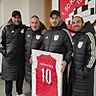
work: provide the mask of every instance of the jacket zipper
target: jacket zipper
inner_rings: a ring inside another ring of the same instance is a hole
[[[50,38],[48,48],[48,52],[49,50],[49,49],[51,42],[53,33],[53,29],[52,29]]]

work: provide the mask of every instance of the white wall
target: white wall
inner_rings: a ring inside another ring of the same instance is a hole
[[[2,11],[1,9],[2,13],[1,11],[2,15],[2,23],[4,23],[8,21],[10,19],[12,11],[17,9],[18,11],[19,9],[22,15],[22,21],[26,24],[28,25],[29,23],[29,18],[28,20],[29,16],[29,0],[1,0],[1,7]]]
[[[0,26],[2,23],[1,12],[1,0],[0,3]]]
[[[16,9],[19,10],[20,10],[20,11],[22,15],[22,19],[23,23],[26,23],[24,24],[29,25],[29,20],[31,16],[35,14],[39,16],[42,22],[44,22],[44,0],[1,0],[0,15],[0,26],[9,20],[11,16],[12,11]]]
[[[52,10],[59,10],[59,5],[58,7],[59,3],[59,0],[52,0]]]
[[[44,0],[29,0],[29,17],[33,16],[31,15],[35,15],[39,16],[40,19],[43,23],[44,21]]]

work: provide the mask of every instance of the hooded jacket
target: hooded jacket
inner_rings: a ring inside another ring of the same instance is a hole
[[[25,80],[29,83],[31,83],[31,63],[30,65],[29,60],[31,56],[31,49],[35,49],[39,50],[42,45],[43,40],[43,36],[46,32],[46,29],[43,23],[40,22],[40,27],[35,31],[33,31],[31,27],[27,29],[25,36]]]
[[[3,55],[2,66],[2,78],[5,80],[16,80],[18,75],[19,77],[20,75],[20,79],[23,79],[24,77],[24,65],[25,67],[24,53],[25,49],[24,51],[25,42],[24,37],[25,31],[27,28],[26,26],[21,23],[20,25],[14,25],[14,24],[11,19],[10,19],[8,23],[6,24],[2,30],[0,30],[0,51]]]
[[[96,48],[95,43],[96,45],[95,38],[95,33],[94,29],[90,23],[91,22],[86,22],[84,27],[78,32],[77,31],[74,37],[73,35],[73,60],[72,65],[74,66],[73,69],[74,74],[73,75],[73,79],[74,77],[73,81],[72,92],[72,96],[93,96],[93,90],[94,74],[94,69],[96,57]]]

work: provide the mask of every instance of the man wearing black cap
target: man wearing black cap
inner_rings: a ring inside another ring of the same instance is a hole
[[[0,52],[1,52],[3,56],[2,67],[2,79],[5,80],[5,92],[6,96],[12,96],[13,81],[16,81],[16,90],[18,94],[17,96],[24,96],[23,92],[22,91],[23,82],[24,76],[24,65],[25,67],[24,62],[25,62],[24,58],[24,54],[25,48],[24,50],[25,44],[24,40],[25,35],[24,35],[27,28],[26,26],[22,24],[21,13],[18,11],[16,10],[12,12],[12,16],[10,20],[8,22],[4,27],[3,30],[0,30],[1,31],[0,34]]]
[[[67,94],[67,67],[71,60],[72,48],[71,41],[69,37],[69,36],[64,28],[64,26],[62,26],[61,19],[59,11],[55,10],[53,10],[52,12],[51,10],[50,16],[50,20],[51,26],[49,31],[45,34],[42,47],[42,50],[51,52],[63,54],[63,61],[61,65],[60,64],[61,68],[61,72],[63,73],[63,83],[62,88],[63,86],[62,92],[62,96],[66,96]]]

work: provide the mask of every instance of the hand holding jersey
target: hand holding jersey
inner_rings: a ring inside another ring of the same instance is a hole
[[[67,63],[66,61],[63,61],[61,65],[61,72],[63,73],[66,67]]]
[[[29,61],[29,64],[32,64],[33,63],[32,56],[31,54]]]

